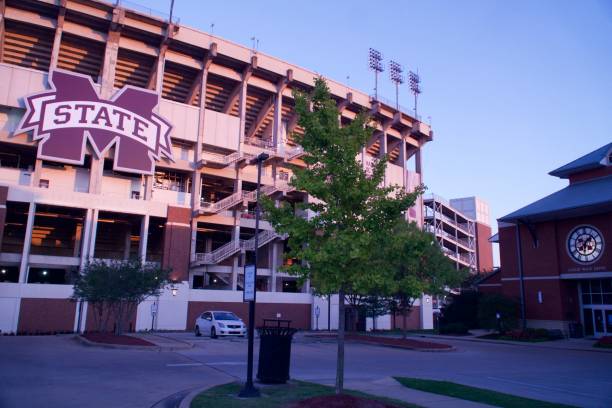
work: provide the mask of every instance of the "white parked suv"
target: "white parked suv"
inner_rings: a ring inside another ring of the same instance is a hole
[[[241,319],[233,313],[228,311],[206,311],[196,318],[195,325],[195,335],[200,336],[203,334],[208,335],[212,338],[215,338],[219,335],[224,335],[240,336],[244,337],[247,331],[247,327]]]

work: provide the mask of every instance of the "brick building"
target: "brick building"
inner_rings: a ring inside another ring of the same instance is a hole
[[[479,291],[500,293],[520,300],[522,315],[526,321],[527,326],[560,329],[569,332],[572,324],[581,324],[585,335],[598,337],[612,334],[612,234],[612,142],[551,172],[550,175],[569,180],[567,187],[498,219],[501,269],[479,283]]]

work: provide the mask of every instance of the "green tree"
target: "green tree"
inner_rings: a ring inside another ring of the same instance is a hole
[[[114,321],[114,331],[116,335],[123,334],[124,324],[129,316],[135,311],[137,306],[148,297],[159,295],[163,287],[167,284],[170,270],[157,267],[151,264],[143,264],[139,260],[111,261],[94,260],[88,263],[74,284],[73,300],[86,301],[93,309],[98,331],[108,331],[109,321]]]
[[[388,265],[392,270],[392,285],[389,295],[392,299],[391,311],[402,315],[403,321],[403,338],[407,336],[407,318],[410,313],[415,300],[426,294],[434,296],[448,293],[449,289],[458,287],[468,274],[465,270],[457,271],[449,258],[444,255],[436,239],[432,234],[420,230],[415,223],[398,222],[393,230],[393,234],[384,241],[380,242],[381,247],[380,251],[386,253],[386,257],[390,261]]]
[[[313,91],[309,94],[295,93],[296,112],[299,116],[299,125],[304,128],[304,135],[294,134],[295,139],[304,149],[304,167],[293,166],[294,178],[289,182],[298,189],[309,194],[308,203],[302,203],[295,209],[286,204],[277,207],[268,199],[264,205],[268,218],[278,232],[289,234],[289,252],[286,257],[301,259],[284,270],[305,279],[311,279],[312,284],[322,293],[339,293],[339,316],[336,385],[336,393],[343,393],[344,367],[345,295],[352,293],[366,293],[373,285],[388,278],[388,268],[382,267],[388,262],[376,252],[377,243],[392,232],[394,226],[405,210],[411,207],[422,189],[409,194],[398,187],[382,187],[387,159],[383,158],[374,162],[371,171],[367,171],[358,158],[373,132],[368,125],[369,119],[365,113],[360,114],[350,123],[340,127],[339,112],[323,78],[316,78]],[[295,210],[308,210],[309,217],[296,216]]]

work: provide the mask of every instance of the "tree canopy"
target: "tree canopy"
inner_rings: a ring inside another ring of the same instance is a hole
[[[338,110],[325,81],[316,77],[313,91],[309,94],[295,93],[295,110],[299,117],[298,123],[304,130],[303,134],[293,134],[294,140],[304,148],[304,167],[293,166],[293,177],[290,182],[295,188],[308,194],[308,202],[297,204],[296,209],[284,202],[278,207],[270,200],[264,201],[264,207],[273,226],[279,232],[288,234],[289,257],[301,260],[287,267],[287,271],[304,279],[309,279],[320,293],[339,293],[338,355],[336,392],[341,393],[343,388],[344,340],[344,296],[348,293],[366,293],[382,282],[388,282],[388,262],[379,251],[379,243],[387,238],[403,215],[415,202],[422,188],[408,194],[401,186],[383,186],[387,157],[382,157],[374,160],[371,171],[364,164],[362,154],[367,142],[374,135],[367,114],[362,113],[349,123],[341,125]],[[296,216],[296,210],[306,213],[307,217]]]
[[[94,310],[94,314],[99,331],[107,331],[109,323],[113,321],[115,334],[119,334],[123,332],[126,320],[140,303],[148,297],[159,295],[164,286],[168,283],[168,278],[170,270],[161,268],[153,264],[144,264],[138,260],[115,261],[93,260],[86,265],[74,284],[73,300],[87,301]]]

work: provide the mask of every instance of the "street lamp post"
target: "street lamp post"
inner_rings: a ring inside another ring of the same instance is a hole
[[[254,286],[253,299],[249,301],[248,345],[247,368],[247,379],[244,387],[239,393],[239,397],[245,398],[260,397],[260,393],[253,383],[253,351],[254,331],[255,319],[256,285]],[[255,220],[254,277],[255,284],[256,284],[257,274],[258,250],[259,238],[258,240],[260,215],[261,210],[260,205],[260,190],[262,163],[270,157],[267,153],[261,153],[250,162],[250,164],[257,164],[257,178]]]

